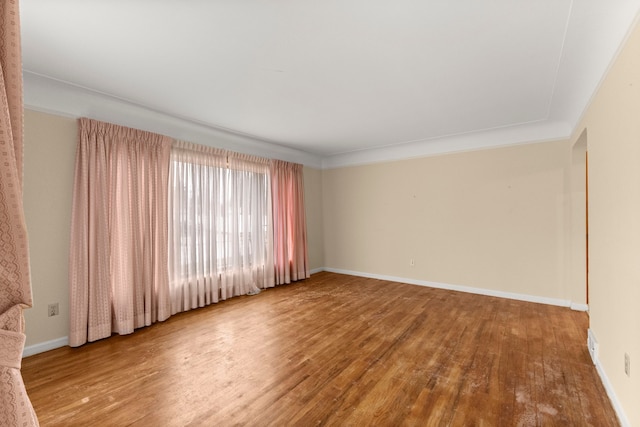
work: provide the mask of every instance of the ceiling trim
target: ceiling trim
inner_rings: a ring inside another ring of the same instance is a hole
[[[25,108],[73,118],[86,117],[161,134],[195,143],[299,163],[317,169],[326,169],[428,156],[520,144],[562,139],[570,137],[571,127],[568,123],[554,122],[540,122],[399,144],[333,155],[326,157],[223,129],[213,127],[150,109],[122,99],[24,70],[24,96]]]
[[[322,162],[323,169],[328,169],[415,158],[444,154],[501,147],[566,139],[570,137],[573,128],[567,123],[542,121],[533,123],[449,136],[365,150],[325,157]]]
[[[192,121],[184,118],[153,110],[120,98],[28,71],[23,69],[24,89],[24,103],[26,108],[52,114],[75,118],[86,117],[147,131],[154,132],[174,138],[204,145],[227,149],[232,151],[288,161],[319,169],[322,165],[322,156],[278,144],[273,142]]]

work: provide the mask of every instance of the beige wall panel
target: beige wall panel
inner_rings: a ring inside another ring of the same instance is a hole
[[[69,315],[68,310],[68,261],[73,180],[77,134],[76,120],[27,110],[24,117],[25,140],[24,177],[24,207],[29,236],[32,282],[34,304],[33,308],[25,311],[27,346],[61,338],[68,336]],[[59,303],[60,312],[58,316],[48,317],[47,309],[48,303]]]
[[[569,226],[565,228],[567,240],[566,267],[566,284],[570,291],[570,299],[574,302],[583,305],[587,303],[586,274],[586,255],[587,251],[586,242],[587,227],[586,222],[586,147],[587,135],[585,131],[572,147],[567,167],[566,196],[566,216]]]
[[[564,288],[565,224],[564,204],[565,170],[569,146],[566,140],[392,162],[387,163],[327,170],[324,174],[325,264],[331,268],[457,285],[550,298],[568,299]]]
[[[320,269],[324,267],[324,245],[323,241],[324,237],[322,202],[322,171],[305,166],[303,170],[304,176],[305,198],[305,207],[307,226],[308,252],[310,269]]]
[[[640,395],[640,247],[640,54],[640,27],[636,26],[625,46],[614,63],[587,111],[582,125],[577,129],[575,139],[586,128],[589,160],[589,243],[590,325],[599,343],[599,361],[631,425],[640,425],[640,407],[637,400]],[[624,353],[629,354],[631,362],[631,376],[624,373]]]

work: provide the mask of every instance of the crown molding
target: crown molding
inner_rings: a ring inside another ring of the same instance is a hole
[[[129,101],[24,70],[24,107],[34,110],[73,118],[86,117],[153,132],[195,143],[271,158],[282,159],[318,169],[329,169],[468,151],[569,138],[572,130],[568,123],[543,121],[514,126],[411,142],[333,155],[324,157],[282,145],[256,137],[214,127],[144,107]]]
[[[502,147],[566,139],[570,137],[572,130],[570,124],[563,122],[556,122],[543,121],[476,132],[405,143],[325,157],[322,162],[323,169],[328,169],[408,159],[460,152]]]
[[[322,165],[322,157],[252,136],[206,125],[159,111],[155,111],[127,100],[24,70],[23,74],[24,84],[24,102],[25,108],[72,118],[87,117],[120,125],[157,133],[185,141],[232,150],[238,152],[293,162],[320,169]]]

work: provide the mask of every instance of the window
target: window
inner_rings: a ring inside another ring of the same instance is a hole
[[[169,245],[170,251],[169,276],[173,299],[177,301],[176,310],[180,311],[204,305],[233,296],[257,292],[260,288],[274,285],[273,258],[273,234],[269,166],[268,161],[243,155],[229,155],[225,153],[195,153],[189,150],[172,150],[169,196]]]

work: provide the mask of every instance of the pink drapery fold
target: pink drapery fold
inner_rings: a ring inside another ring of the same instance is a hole
[[[77,346],[109,336],[113,333],[127,334],[138,328],[166,319],[171,316],[167,264],[167,203],[169,160],[172,140],[164,136],[81,117],[79,121],[79,137],[77,151],[73,200],[70,257],[70,346]]]
[[[20,371],[22,355],[25,341],[23,309],[32,305],[31,287],[29,269],[29,252],[23,206],[22,183],[23,153],[23,127],[22,68],[20,34],[19,4],[17,0],[0,2],[0,206],[0,426],[39,426],[38,420],[26,392]]]
[[[306,225],[306,220],[304,204],[304,187],[302,165],[278,160],[271,160],[271,178],[273,205],[274,239],[274,259],[276,278],[276,284],[284,284],[310,277],[308,261]]]

